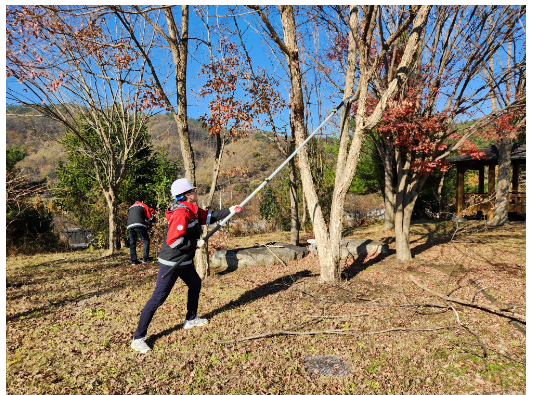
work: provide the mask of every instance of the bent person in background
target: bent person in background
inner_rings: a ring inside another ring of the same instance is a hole
[[[152,260],[149,256],[150,240],[148,232],[148,227],[154,220],[154,214],[155,210],[147,206],[143,201],[143,197],[136,197],[133,205],[129,208],[128,212],[127,227],[130,243],[130,254],[133,267],[134,266],[140,264],[137,258],[136,246],[137,242],[137,236],[140,236],[143,241],[143,256],[142,263],[147,263]]]

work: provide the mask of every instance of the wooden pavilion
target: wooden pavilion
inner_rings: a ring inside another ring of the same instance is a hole
[[[485,214],[490,221],[493,217],[495,197],[495,170],[499,157],[499,151],[498,146],[494,145],[478,150],[486,155],[480,159],[475,159],[468,155],[457,156],[447,160],[457,167],[456,204],[456,214],[460,218],[470,213]],[[515,143],[512,148],[511,156],[512,172],[512,187],[509,193],[509,212],[522,213],[526,213],[526,192],[519,192],[519,180],[520,164],[526,164],[526,145],[522,145]],[[464,177],[466,170],[478,170],[478,193],[465,193],[464,184]],[[486,165],[488,168],[488,190],[485,192],[485,176],[484,176]]]

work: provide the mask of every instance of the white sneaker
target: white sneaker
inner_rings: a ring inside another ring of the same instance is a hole
[[[185,320],[183,327],[185,329],[189,329],[198,326],[203,326],[207,324],[208,322],[208,320],[204,318],[201,318],[197,316],[192,320]]]
[[[134,339],[131,344],[131,348],[135,349],[134,350],[144,354],[151,350],[151,348],[146,344],[145,339],[146,338],[142,338],[138,339]]]

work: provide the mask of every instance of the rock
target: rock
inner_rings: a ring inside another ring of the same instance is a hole
[[[368,239],[343,239],[340,244],[341,244],[340,253],[341,259],[345,259],[351,256],[357,257],[358,256],[363,256],[377,254],[389,254],[389,248],[388,244],[375,241]]]
[[[220,250],[215,252],[212,257],[210,265],[216,269],[232,271],[245,266],[253,267],[264,266],[275,264],[282,264],[267,247],[262,246],[258,247],[243,248],[228,250]],[[307,247],[296,246],[288,243],[277,243],[274,245],[282,247],[276,247],[269,245],[269,247],[280,259],[286,263],[294,260],[301,259],[309,253]]]
[[[275,244],[277,247],[269,245],[271,251],[265,246],[216,251],[211,258],[211,267],[218,271],[223,270],[232,271],[244,267],[254,267],[281,264],[277,258],[271,253],[273,252],[285,263],[305,257],[309,252],[308,248],[280,242]],[[352,256],[356,257],[377,254],[389,254],[389,248],[388,244],[375,241],[368,239],[342,239],[340,251],[341,259],[345,259]],[[316,248],[315,244],[312,248]]]

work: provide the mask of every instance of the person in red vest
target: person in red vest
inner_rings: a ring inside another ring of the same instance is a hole
[[[167,225],[166,233],[160,253],[158,257],[159,269],[155,290],[143,309],[131,345],[133,349],[141,353],[145,353],[151,350],[145,341],[148,327],[156,311],[165,301],[178,278],[182,279],[188,288],[187,310],[183,327],[185,329],[206,325],[209,320],[197,316],[198,303],[201,286],[201,280],[196,271],[193,262],[196,249],[201,247],[205,242],[200,237],[200,225],[211,224],[223,219],[231,213],[241,211],[241,206],[236,206],[214,211],[201,209],[196,204],[198,199],[196,189],[186,178],[175,180],[171,187],[171,193],[175,202],[169,207],[166,213]],[[163,278],[169,269],[177,264],[179,265],[167,278]]]
[[[140,236],[143,241],[143,256],[142,263],[147,263],[153,260],[149,256],[150,240],[148,232],[148,227],[154,220],[154,209],[147,206],[143,201],[143,197],[136,197],[133,205],[129,208],[128,213],[127,226],[130,242],[130,253],[132,264],[133,266],[140,264],[137,258],[136,248],[137,236]]]

